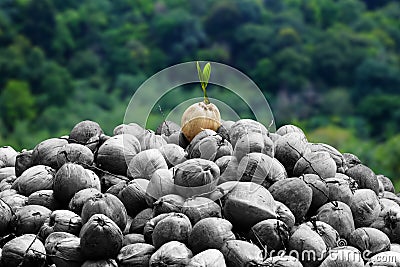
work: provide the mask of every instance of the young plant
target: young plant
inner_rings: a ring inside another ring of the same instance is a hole
[[[200,83],[203,91],[204,97],[204,101],[196,103],[192,105],[186,109],[182,116],[181,121],[182,132],[186,138],[190,141],[201,131],[205,129],[210,129],[216,131],[220,127],[221,123],[220,113],[218,109],[214,104],[210,103],[207,93],[206,89],[210,78],[211,72],[211,66],[208,62],[203,69],[201,69],[199,62],[196,62],[196,65]]]

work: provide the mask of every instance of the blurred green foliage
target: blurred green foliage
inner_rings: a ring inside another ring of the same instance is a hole
[[[311,141],[330,143],[343,152],[352,152],[373,169],[395,179],[400,177],[400,2],[395,0],[207,0],[114,0],[1,0],[0,8],[0,144],[9,144],[18,149],[31,148],[40,141],[51,136],[68,134],[71,128],[81,120],[90,119],[99,122],[107,133],[111,134],[114,127],[122,122],[125,110],[130,98],[143,81],[158,71],[173,64],[186,61],[205,60],[225,63],[241,70],[254,80],[271,103],[278,127],[283,124],[294,123],[304,128]],[[193,97],[202,97],[198,86],[164,96],[158,103],[166,114],[173,108],[172,104]],[[148,126],[154,127],[164,118],[156,105]],[[230,99],[229,92],[210,88],[209,97]],[[134,115],[140,116],[143,112],[138,109]],[[244,110],[242,116],[249,116],[248,111]]]

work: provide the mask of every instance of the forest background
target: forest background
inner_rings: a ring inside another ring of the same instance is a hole
[[[354,153],[376,172],[392,178],[400,189],[400,2],[395,0],[200,0],[95,0],[0,0],[0,145],[10,145],[19,150],[25,148],[30,149],[46,138],[68,134],[75,124],[85,119],[96,120],[107,134],[112,134],[113,128],[122,122],[127,105],[134,92],[147,78],[166,67],[186,61],[201,60],[221,62],[239,69],[255,81],[271,104],[277,127],[289,123],[301,126],[310,141],[328,143],[343,152]],[[201,96],[200,87],[183,88],[179,94],[166,94],[159,103],[165,114],[177,104],[189,98]],[[229,91],[210,88],[209,94],[230,104]],[[146,127],[153,128],[163,120],[162,112],[155,108]],[[245,117],[252,115],[243,110],[240,116]]]

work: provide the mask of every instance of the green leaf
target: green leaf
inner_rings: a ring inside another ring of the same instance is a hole
[[[210,77],[211,70],[211,66],[210,63],[207,63],[204,68],[203,71],[203,80],[204,85],[205,83],[204,88],[207,87]]]
[[[197,67],[198,75],[201,85],[204,91],[203,83],[204,79],[203,78],[203,73],[199,64],[199,62],[197,62]]]

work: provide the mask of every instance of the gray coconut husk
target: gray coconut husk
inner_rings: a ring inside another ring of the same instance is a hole
[[[231,181],[239,181],[240,178],[238,174],[238,168],[239,162],[238,162],[236,157],[234,156],[224,156],[215,161],[215,162],[220,169],[220,177],[218,183],[219,184],[220,184]]]
[[[255,224],[263,220],[269,219],[277,217],[276,210],[276,204],[270,192],[260,185],[250,182],[240,182],[226,195],[223,213],[225,218],[232,222],[232,224],[236,227],[248,230]]]
[[[58,267],[80,267],[84,261],[84,257],[81,253],[80,240],[78,237],[71,237],[62,239],[55,243],[48,252],[48,256],[51,262],[55,264]]]
[[[80,216],[73,212],[68,210],[57,210],[52,212],[49,218],[45,221],[41,227],[39,232],[39,236],[44,240],[53,232],[67,232],[72,234],[78,236],[82,226],[82,220]]]
[[[295,224],[295,217],[288,207],[284,204],[278,201],[275,201],[276,205],[276,209],[277,219],[285,223],[289,230],[292,229]]]
[[[153,210],[150,208],[146,208],[138,213],[133,219],[132,224],[131,222],[129,233],[143,234],[144,227],[149,220],[153,218]]]
[[[15,167],[3,167],[5,168],[0,168],[0,181],[1,181],[8,178],[12,176],[15,176]]]
[[[17,235],[30,234],[36,234],[45,221],[50,217],[51,211],[47,208],[42,206],[36,205],[26,205],[18,210],[15,214],[12,224],[12,227]]]
[[[338,247],[333,249],[329,251],[327,256],[325,260],[321,263],[320,267],[334,267],[338,266],[345,267],[363,267],[364,265],[364,261],[363,261],[361,252],[356,249],[352,247],[346,246],[342,247]]]
[[[153,230],[152,237],[152,243],[155,248],[159,248],[164,244],[170,241],[178,241],[187,244],[190,234],[192,231],[192,226],[190,221],[188,217],[182,213],[175,213],[159,221],[155,226]]]
[[[226,267],[226,263],[223,254],[219,250],[215,249],[209,249],[195,255],[190,261],[187,266],[188,267],[201,267],[205,266],[210,267]]]
[[[275,183],[284,179],[287,178],[287,174],[282,164],[274,158],[269,157],[269,156],[262,153],[254,152],[248,154],[242,158],[237,168],[237,174],[241,182],[251,182],[262,185],[266,188],[268,188]]]
[[[232,145],[227,140],[223,138],[219,135],[215,135],[211,136],[207,136],[196,142],[193,146],[189,146],[186,150],[188,158],[200,158],[212,161],[214,161],[221,157],[226,156],[232,155],[233,151]]]
[[[257,152],[265,154],[271,157],[274,157],[274,144],[272,141],[267,135],[259,133],[249,133],[242,136],[237,142],[234,148],[233,154],[239,162],[246,155],[253,152]]]
[[[293,170],[293,175],[298,176],[305,174],[316,174],[323,179],[333,177],[335,176],[337,167],[335,162],[328,152],[324,151],[318,151],[314,152],[309,152],[303,155],[296,163]]]
[[[296,219],[296,221],[300,222],[302,218],[306,215],[311,205],[312,199],[312,189],[302,180],[298,178],[289,178],[282,180],[278,181],[268,188],[268,189],[275,200],[279,201],[286,205],[290,209],[294,215]]]
[[[331,146],[327,144],[321,143],[309,143],[309,145],[311,152],[319,152],[324,151],[330,154],[330,155],[335,162],[337,167],[337,172],[344,173],[345,171],[345,159],[343,155],[338,150]]]
[[[112,137],[102,144],[99,149],[97,153],[96,160],[97,165],[101,168],[110,172],[114,174],[125,175],[127,174],[128,165],[131,161],[141,150],[141,146],[138,139],[135,136],[127,134],[120,134]]]
[[[176,132],[179,132],[181,128],[178,124],[172,121],[164,120],[157,128],[155,132],[155,134],[160,135],[170,136],[172,134]]]
[[[322,262],[327,251],[327,247],[322,237],[315,231],[307,225],[301,224],[292,234],[289,240],[288,245],[288,250],[291,251],[291,256],[293,256],[292,252],[298,255],[304,255],[304,257],[298,257],[304,267],[317,267]],[[314,253],[305,254],[312,251]]]
[[[189,197],[206,194],[212,192],[216,188],[220,175],[220,171],[217,165],[213,162],[208,160],[202,159],[191,159],[177,165],[173,168],[175,188],[177,193],[185,197]]]
[[[267,247],[270,250],[278,251],[283,250],[286,248],[289,237],[289,229],[287,225],[283,222],[277,219],[267,219],[269,220],[264,220],[254,225],[249,232],[249,236],[253,243],[257,244],[263,247]]]
[[[94,160],[94,155],[92,151],[87,147],[83,145],[79,144],[75,144],[73,143],[71,144],[67,144],[60,148],[57,153],[57,169],[58,169],[63,165],[68,162],[72,162],[74,163],[81,164],[84,166],[90,166],[93,164]]]
[[[10,146],[3,146],[1,147],[0,148],[0,166],[2,162],[4,166],[0,167],[1,168],[6,167],[13,167],[15,166],[16,158],[18,154],[18,153],[15,149]]]
[[[399,205],[400,205],[400,197],[391,192],[384,191],[380,196],[381,200],[383,197],[383,199],[387,199],[391,200],[395,202]]]
[[[86,120],[80,122],[74,126],[69,135],[69,141],[72,143],[77,143],[85,145],[93,151],[96,151],[100,143],[100,137],[103,133],[103,131],[98,123],[97,123],[93,121]]]
[[[295,132],[305,135],[302,129],[297,126],[289,124],[285,125],[283,125],[276,130],[276,134],[283,136],[289,133]]]
[[[16,190],[18,189],[17,185],[16,188],[11,188],[12,186],[12,185],[17,178],[15,175],[11,175],[13,176],[8,176],[8,177],[0,181],[0,191],[8,190],[8,189],[12,189]]]
[[[321,221],[314,220],[314,217],[310,222],[304,223],[308,226],[314,231],[318,233],[321,236],[325,243],[328,249],[334,248],[340,245],[340,236],[339,234],[333,227],[326,223]]]
[[[149,266],[149,263],[151,255],[156,251],[155,247],[149,244],[141,243],[137,243],[135,244],[131,244],[126,246],[121,249],[117,256],[117,260],[118,266],[125,267],[138,266],[138,267],[142,266],[145,267]]]
[[[140,143],[140,144],[142,151],[152,149],[157,149],[167,144],[166,140],[161,136],[156,134],[150,130],[145,130],[142,135],[141,135],[137,137]]]
[[[11,189],[5,189],[7,190],[0,191],[0,198],[2,198],[6,196],[14,195],[18,193],[19,192],[15,190],[10,188]]]
[[[150,180],[146,190],[147,200],[148,206],[152,207],[155,201],[156,201],[161,197],[166,195],[175,193],[175,187],[173,178],[173,174],[171,169],[157,169],[153,174]]]
[[[169,266],[180,267],[186,267],[193,255],[190,249],[187,248],[185,244],[177,241],[170,241],[159,248],[151,257],[149,263],[149,267],[160,267],[165,266],[166,262]]]
[[[382,252],[377,254],[370,259],[366,264],[365,266],[378,267],[396,267],[400,266],[400,253],[396,252],[388,251],[384,252]]]
[[[77,214],[81,214],[84,204],[90,199],[94,197],[100,193],[99,189],[93,188],[85,188],[75,193],[73,197],[71,199],[68,206],[69,209]]]
[[[104,173],[100,176],[101,186],[101,191],[104,193],[112,186],[117,184],[122,181],[126,181],[130,180],[125,176],[121,175],[110,174]]]
[[[18,189],[19,193],[23,195],[28,196],[33,193],[40,190],[49,190],[53,188],[53,183],[55,175],[55,170],[48,166],[42,165],[37,165],[28,169],[19,177],[18,184]]]
[[[153,216],[156,216],[164,213],[175,212],[181,212],[185,200],[186,199],[181,196],[176,194],[170,194],[164,196],[160,198],[154,203],[153,210]]]
[[[300,177],[311,189],[312,191],[312,200],[309,211],[310,212],[316,211],[317,209],[329,201],[329,189],[328,185],[325,180],[321,179],[318,175],[314,174],[306,174]]]
[[[261,250],[255,245],[245,241],[239,240],[229,240],[224,243],[221,249],[221,251],[225,258],[227,266],[237,267],[248,266],[258,266],[263,262],[262,254]]]
[[[352,197],[353,197],[353,191],[350,183],[346,180],[339,178],[334,177],[336,178],[329,178],[325,180],[326,183],[328,187],[329,193],[328,192],[329,200],[332,201],[340,201],[347,204],[348,205],[350,205]]]
[[[170,168],[185,161],[186,159],[186,154],[184,149],[178,145],[174,144],[167,144],[159,148],[160,151],[167,163],[168,167],[169,168]]]
[[[91,217],[87,223],[83,225],[79,235],[82,254],[84,255],[85,259],[91,260],[95,260],[107,258],[115,258],[122,247],[123,234],[119,227],[112,220],[106,216],[102,214],[96,214]]]
[[[154,172],[159,169],[168,169],[168,166],[161,152],[157,149],[150,149],[139,152],[129,163],[128,166],[127,175],[130,180],[140,178],[150,180]]]
[[[57,154],[59,149],[68,143],[68,141],[64,139],[58,138],[51,138],[41,142],[37,145],[35,147],[33,150],[32,155],[32,165],[44,165],[49,166],[54,169],[58,168],[57,158]]]
[[[130,244],[142,243],[146,243],[143,234],[131,233],[130,233],[124,235],[122,245],[123,247]]]
[[[21,209],[23,207],[27,205],[27,200],[29,199],[25,196],[18,194],[13,194],[15,195],[11,195],[3,197],[2,200],[5,203],[12,209],[13,213],[15,213]]]
[[[233,148],[234,147],[236,146],[236,142],[244,135],[251,132],[254,133],[259,133],[263,134],[268,135],[269,132],[266,127],[257,121],[249,119],[241,119],[237,121],[236,121],[231,127],[229,131],[230,140]]]
[[[395,193],[395,189],[393,184],[390,178],[387,177],[381,174],[377,175],[378,180],[382,182],[384,190],[390,192]]]
[[[75,194],[79,191],[86,188],[97,188],[100,192],[100,180],[96,174],[92,171],[84,168],[80,165],[72,163],[66,163],[56,173],[53,185],[54,194],[57,200],[63,205],[67,205]]]
[[[354,179],[357,183],[360,189],[370,189],[374,191],[378,196],[379,192],[379,184],[378,179],[374,172],[369,168],[366,166],[362,164],[358,164],[358,165],[352,167],[348,169],[347,170],[345,174]]]
[[[6,203],[0,199],[0,215],[1,213],[0,220],[0,235],[3,236],[8,232],[9,228],[9,226],[13,218],[13,212],[10,206]]]
[[[208,249],[216,249],[220,250],[226,241],[235,239],[235,235],[232,231],[232,224],[227,220],[221,218],[209,217],[201,220],[195,224],[192,230],[188,241],[190,247],[195,254],[199,253]]]
[[[372,190],[368,189],[359,189],[355,191],[350,203],[350,207],[353,215],[354,221],[356,228],[363,227],[367,227],[370,225],[378,218],[381,211],[381,206],[378,197]]]
[[[390,245],[390,251],[396,252],[400,253],[400,244],[392,243]]]
[[[378,253],[390,250],[391,245],[389,237],[381,231],[377,229],[369,227],[361,227],[352,232],[349,238],[349,244],[360,250],[361,252],[368,251],[368,252],[365,256],[370,257]]]
[[[130,123],[128,124],[122,124],[115,127],[113,131],[113,135],[128,134],[135,136],[137,138],[142,135],[145,130],[144,128],[139,125],[135,123]]]
[[[345,166],[345,172],[348,169],[360,164],[362,164],[361,160],[355,155],[350,153],[343,153],[344,160]]]
[[[40,205],[45,207],[53,211],[57,209],[61,208],[61,204],[55,199],[53,190],[40,190],[33,193],[28,197],[27,202],[28,205]]]
[[[190,198],[185,201],[182,207],[182,213],[186,215],[189,219],[193,226],[202,219],[210,217],[216,217],[221,218],[222,214],[221,207],[215,202],[208,198],[204,197],[193,197],[195,198]]]
[[[33,234],[26,234],[15,238],[5,244],[2,249],[1,261],[3,266],[12,267],[40,267],[44,265],[46,260],[46,251],[44,246],[40,240]]]
[[[285,255],[283,256],[276,256],[268,258],[263,261],[262,266],[267,266],[286,267],[303,267],[303,266],[300,261],[296,258],[292,256]]]
[[[300,133],[294,132],[285,135],[279,138],[275,143],[275,157],[282,163],[286,170],[289,176],[293,176],[293,170],[296,163],[301,157],[310,151],[306,137]]]
[[[322,221],[332,226],[339,234],[343,238],[347,239],[349,236],[355,229],[353,216],[350,207],[346,204],[339,201],[334,201],[327,203],[320,207],[317,212],[317,220]]]
[[[125,187],[118,193],[118,197],[122,202],[126,208],[127,214],[133,217],[137,215],[139,212],[148,207],[147,200],[146,202],[147,197],[146,192],[149,181],[145,179],[134,179],[128,183],[126,187]]]
[[[20,152],[16,157],[15,166],[15,174],[17,177],[21,175],[24,171],[32,166],[33,166],[32,157],[33,150],[29,150],[29,151]]]
[[[119,198],[111,194],[105,193],[106,194],[99,193],[90,198],[89,198],[83,206],[81,214],[82,218],[82,224],[86,223],[94,214],[103,214],[115,222],[123,232],[126,227],[127,223],[127,213],[126,209],[124,205]]]
[[[162,220],[168,217],[175,215],[177,213],[170,212],[172,213],[166,213],[155,216],[146,222],[145,227],[144,225],[143,233],[146,243],[152,244],[152,236],[155,226]]]
[[[391,242],[397,243],[400,242],[400,206],[392,200],[386,199],[381,199],[380,202],[382,208],[378,218],[370,225],[370,227],[378,229],[385,233],[390,238]]]
[[[118,266],[117,262],[113,259],[104,259],[102,260],[89,260],[85,261],[82,265],[82,267],[118,267]]]

